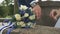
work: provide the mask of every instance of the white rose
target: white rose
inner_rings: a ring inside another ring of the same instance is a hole
[[[28,7],[24,5],[22,5],[18,8],[21,10],[26,10]]]
[[[24,27],[26,26],[24,22],[22,20],[21,22],[17,22],[17,25],[21,25],[19,26]]]
[[[27,25],[30,26],[32,25],[32,22],[28,22]]]
[[[30,20],[34,20],[35,19],[35,15],[33,15],[29,17]]]
[[[18,24],[23,25],[25,23],[22,21]]]
[[[17,25],[20,25],[20,22],[17,22]]]
[[[33,28],[35,27],[36,23],[28,22],[27,25]]]
[[[27,25],[25,23],[21,25],[21,27],[25,27]]]
[[[21,15],[19,14],[15,14],[16,21],[17,20],[21,20]]]
[[[25,13],[23,17],[28,17],[30,15],[27,13]]]

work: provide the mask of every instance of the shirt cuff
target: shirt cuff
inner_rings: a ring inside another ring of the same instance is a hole
[[[36,1],[33,1],[29,4],[33,7],[36,6],[38,2],[39,1],[34,0]]]

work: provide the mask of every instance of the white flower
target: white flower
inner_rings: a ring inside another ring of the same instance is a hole
[[[35,27],[35,23],[29,22],[28,21],[27,25],[33,28]]]
[[[21,20],[21,15],[19,14],[15,14],[16,21],[17,20]]]
[[[28,22],[27,25],[30,26],[34,23],[31,22]]]
[[[27,24],[22,24],[21,27],[25,27],[26,25]]]
[[[35,19],[35,15],[33,15],[29,17],[30,20],[34,20]]]
[[[30,15],[27,13],[25,13],[23,17],[28,17]]]
[[[20,25],[20,22],[17,22],[17,25]]]
[[[19,26],[24,27],[26,26],[24,22],[22,20],[21,22],[17,22],[17,25],[21,25]]]
[[[21,10],[26,10],[28,7],[24,5],[22,5],[18,8]]]
[[[27,25],[33,28],[35,27],[36,23],[28,22]]]
[[[25,23],[22,21],[18,24],[23,25]]]

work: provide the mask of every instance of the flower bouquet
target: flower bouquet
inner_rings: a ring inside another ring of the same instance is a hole
[[[20,27],[29,28],[33,28],[34,27],[36,23],[35,22],[35,15],[32,10],[33,9],[29,7],[30,4],[29,5],[30,0],[28,3],[28,4],[26,3],[25,5],[24,3],[26,2],[21,3],[22,4],[24,5],[20,5],[20,1],[20,0],[19,1],[19,3],[20,7],[19,5],[19,10],[18,14],[16,14],[12,17],[13,18],[9,20],[8,18],[8,20],[4,20],[2,24],[4,26],[0,29],[1,33],[2,34],[2,33],[5,29],[9,28],[7,32],[7,34],[11,34],[9,33],[15,28],[22,28]],[[8,25],[5,26],[3,23],[5,22],[8,22]],[[34,4],[31,3],[33,7]],[[27,5],[29,6],[27,7],[26,5]],[[23,1],[24,0],[22,0],[22,1]],[[33,0],[31,0],[31,1],[32,1]]]
[[[19,14],[15,14],[13,18],[14,18],[13,21],[17,22],[15,23],[16,25],[16,27],[32,27],[36,24],[35,21],[35,15],[32,10],[32,8],[28,8],[27,6],[23,5],[22,4],[19,8]],[[14,19],[15,19],[16,20],[14,20]]]

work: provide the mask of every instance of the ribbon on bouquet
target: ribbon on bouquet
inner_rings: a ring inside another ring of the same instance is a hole
[[[12,32],[13,26],[15,23],[13,23],[10,21],[9,20],[8,25],[4,25],[3,23],[3,25],[0,29],[0,33],[2,34],[2,32],[6,29],[11,27],[11,29],[8,29],[8,30],[7,34],[10,34],[11,30]],[[3,22],[4,22],[4,21],[3,20]]]
[[[8,29],[7,34],[10,34],[11,32],[14,28],[14,26],[12,26],[12,27]]]

